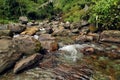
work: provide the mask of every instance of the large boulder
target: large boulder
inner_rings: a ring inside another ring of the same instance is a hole
[[[15,51],[11,51],[5,54],[0,54],[0,73],[1,73],[10,68],[16,63],[16,61],[20,59],[22,55],[21,53],[13,52]]]
[[[1,73],[7,69],[13,66],[17,60],[21,57],[22,54],[21,53],[17,53],[16,48],[17,47],[14,47],[12,43],[12,39],[8,37],[6,37],[2,38],[4,37],[0,38],[0,73]]]
[[[12,31],[10,32],[19,33],[20,33],[26,29],[27,28],[23,25],[16,23],[11,23],[9,24],[8,25],[8,29]]]
[[[113,42],[120,43],[120,31],[116,30],[106,30],[102,32],[100,36],[100,41],[105,42]]]
[[[13,41],[14,46],[16,47],[18,51],[23,53],[26,54],[32,54],[38,52],[41,48],[41,43],[37,40],[32,37],[32,36],[25,35],[21,35],[17,37],[14,37],[12,41]]]
[[[14,71],[12,72],[16,73],[34,64],[42,58],[42,55],[41,55],[37,53],[38,54],[34,54],[26,58],[21,60],[17,63],[16,64],[14,68]]]

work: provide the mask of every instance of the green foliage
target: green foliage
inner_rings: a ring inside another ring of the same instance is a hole
[[[42,7],[40,6],[42,5],[48,1],[49,0],[0,0],[0,19],[2,23],[6,22],[10,20],[14,20],[18,19],[19,16],[28,16],[30,20],[31,19],[37,20],[46,19],[44,18],[52,19],[52,16],[56,15],[58,13],[62,13],[62,18],[64,21],[77,22],[78,22],[83,19],[89,20],[90,23],[94,23],[99,25],[97,26],[100,28],[102,27],[106,29],[120,29],[120,0],[52,0],[55,2],[47,4],[46,6]],[[89,8],[86,10],[85,8],[86,4]]]
[[[86,5],[90,6],[89,5],[93,2],[90,0],[57,0],[54,6],[57,8],[61,9],[64,15],[63,14],[63,18],[65,21],[76,22],[77,22],[84,18],[84,17],[87,13],[87,11],[83,9],[85,6]]]
[[[90,10],[90,17],[89,21],[92,23],[95,23],[100,24],[99,28],[100,26],[101,28],[101,24],[103,28],[108,29],[118,29],[119,28],[120,30],[120,22],[119,24],[120,20],[120,12],[119,14],[120,8],[120,1],[118,0],[99,0],[101,1],[98,1],[95,3],[96,4],[92,6]]]

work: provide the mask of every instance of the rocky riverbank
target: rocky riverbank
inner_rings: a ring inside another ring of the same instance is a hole
[[[82,21],[78,23],[74,23],[57,21],[42,21],[44,22],[31,21],[30,23],[26,17],[22,17],[19,19],[21,23],[12,23],[5,25],[0,25],[0,75],[0,80],[10,80],[8,79],[15,80],[120,80],[120,43],[120,31],[115,30],[111,30],[100,32],[95,33],[94,34],[95,30],[91,29],[91,25],[86,21]]]

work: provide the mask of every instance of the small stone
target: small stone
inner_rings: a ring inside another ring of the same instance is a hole
[[[19,17],[19,20],[21,24],[27,24],[28,22],[28,18],[26,16],[23,16]]]

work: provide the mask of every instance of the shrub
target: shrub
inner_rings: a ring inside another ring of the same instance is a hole
[[[90,15],[89,22],[93,23],[97,23],[98,24],[98,28],[104,27],[102,28],[107,29],[120,29],[120,22],[119,24],[120,20],[120,12],[119,14],[120,6],[120,1],[118,0],[99,0],[101,1],[97,1],[95,4],[95,5],[92,6],[89,12],[90,12]]]

